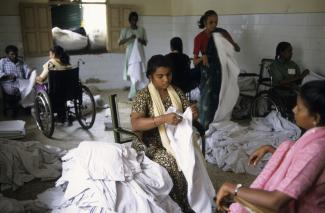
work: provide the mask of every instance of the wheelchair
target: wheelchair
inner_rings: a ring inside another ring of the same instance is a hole
[[[83,129],[90,129],[93,125],[96,117],[95,100],[89,88],[82,84],[79,79],[79,66],[73,68],[65,70],[49,70],[48,85],[46,89],[38,91],[34,101],[35,119],[39,129],[46,137],[51,137],[54,131],[55,123],[55,114],[63,113],[64,117],[68,120],[70,126],[75,117]]]
[[[240,96],[246,97],[246,98],[250,99],[250,108],[249,113],[251,118],[259,118],[266,117],[271,111],[275,111],[281,114],[281,116],[288,119],[292,117],[291,113],[291,109],[287,107],[286,100],[272,84],[272,79],[270,73],[270,65],[275,61],[272,59],[262,59],[261,61],[259,74],[253,73],[241,73],[238,78],[254,78],[255,85],[255,89],[252,91],[240,91]]]

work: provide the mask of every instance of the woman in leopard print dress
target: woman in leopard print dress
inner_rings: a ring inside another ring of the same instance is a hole
[[[170,193],[171,198],[180,206],[183,212],[194,212],[189,205],[187,197],[187,182],[182,172],[178,168],[175,158],[164,148],[158,128],[161,125],[168,124],[177,125],[182,119],[178,114],[172,113],[155,116],[153,103],[150,91],[148,85],[147,87],[139,91],[133,102],[131,116],[131,122],[133,130],[138,133],[141,139],[133,142],[132,147],[139,151],[143,150],[149,158],[166,168],[172,180],[174,185]],[[166,111],[172,105],[172,101],[167,89],[170,85],[172,76],[170,63],[166,57],[161,55],[155,55],[148,62],[148,66],[146,75],[157,91],[164,107]],[[184,112],[187,107],[191,107],[193,114],[193,119],[198,119],[198,113],[195,105],[190,105],[184,94],[180,89],[173,87],[174,90],[178,96]]]

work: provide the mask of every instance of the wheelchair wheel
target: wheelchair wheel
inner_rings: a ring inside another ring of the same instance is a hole
[[[283,106],[280,102],[280,100],[278,100],[270,94],[271,93],[267,91],[263,91],[255,97],[251,106],[251,118],[257,117],[258,118],[265,117],[272,111],[280,112],[283,117],[284,115],[284,111]]]
[[[35,102],[35,117],[37,125],[39,129],[45,136],[50,137],[51,137],[54,131],[54,117],[51,106],[50,100],[46,92],[45,91],[41,91],[36,95]]]
[[[84,129],[88,129],[92,127],[94,123],[96,115],[95,101],[93,96],[88,87],[82,85],[82,97],[81,101],[77,99],[76,99],[74,103],[75,107],[76,116],[79,123]]]

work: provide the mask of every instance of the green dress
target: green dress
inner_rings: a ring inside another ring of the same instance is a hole
[[[159,128],[155,128],[150,130],[144,131],[142,133],[142,142],[138,140],[133,142],[132,147],[139,151],[144,151],[143,144],[147,146],[146,154],[150,159],[164,167],[168,172],[172,180],[174,185],[170,193],[170,197],[181,207],[182,211],[187,213],[194,212],[189,205],[187,197],[187,182],[182,172],[178,171],[177,164],[175,158],[166,151],[162,144],[158,129]],[[148,88],[148,86],[138,92],[133,103],[132,108],[132,112],[141,113],[145,114],[146,117],[154,117],[154,114],[152,102]],[[176,92],[179,96],[184,110],[190,105],[183,92],[178,88],[174,88]],[[162,100],[162,101],[166,111],[172,104],[171,100],[169,96]]]

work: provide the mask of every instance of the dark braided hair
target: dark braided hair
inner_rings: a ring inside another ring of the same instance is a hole
[[[180,37],[175,37],[171,39],[170,42],[170,46],[172,50],[176,50],[180,53],[183,53],[183,46],[182,41]]]
[[[65,65],[70,65],[70,58],[69,56],[64,50],[61,46],[57,45],[53,47],[50,51],[54,53],[55,55],[55,57],[59,58],[61,63]]]
[[[200,20],[198,22],[198,26],[200,29],[204,29],[205,28],[205,24],[208,18],[208,17],[213,16],[218,16],[216,12],[213,10],[209,10],[205,12],[203,16],[201,16]]]
[[[276,49],[276,53],[275,58],[276,61],[278,59],[281,53],[281,52],[285,51],[288,47],[291,47],[291,44],[288,42],[281,42],[277,45]]]

